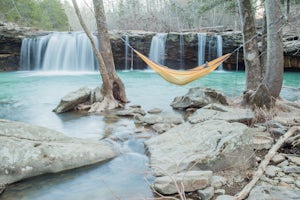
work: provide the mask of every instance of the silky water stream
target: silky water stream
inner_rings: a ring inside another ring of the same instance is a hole
[[[135,133],[138,128],[131,119],[118,117],[108,114],[91,114],[68,113],[57,115],[51,111],[58,103],[62,96],[85,85],[91,88],[101,85],[101,80],[98,73],[85,73],[47,72],[29,71],[27,72],[6,72],[0,73],[0,118],[25,122],[46,127],[60,131],[67,135],[72,137],[100,139],[105,135],[109,134],[123,142],[118,142],[118,148],[121,152],[120,156],[107,162],[55,174],[43,175],[18,182],[7,187],[0,199],[11,200],[17,199],[30,200],[38,199],[47,200],[60,200],[103,199],[107,200],[114,199],[130,200],[139,199],[145,199],[153,197],[150,185],[153,180],[148,164],[149,160],[145,152],[143,141],[144,135],[151,135],[151,132]],[[174,113],[169,105],[175,96],[185,95],[189,88],[198,86],[209,87],[222,91],[229,96],[236,96],[241,94],[244,87],[244,72],[215,72],[186,86],[175,86],[163,80],[156,74],[151,71],[118,71],[119,75],[124,82],[128,98],[131,102],[127,105],[139,104],[146,111],[152,108],[161,108],[165,114]],[[284,87],[281,94],[284,98],[295,101],[300,99],[300,73],[285,73],[284,80]]]

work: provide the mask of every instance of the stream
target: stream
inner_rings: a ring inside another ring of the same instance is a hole
[[[100,139],[107,135],[117,138],[119,143],[120,156],[107,162],[84,167],[55,174],[48,174],[24,180],[8,186],[0,198],[6,200],[36,200],[41,199],[50,200],[70,199],[74,200],[89,199],[103,199],[107,200],[116,199],[128,200],[143,199],[148,199],[154,196],[150,187],[153,179],[149,165],[149,160],[144,148],[143,142],[147,136],[151,136],[152,131],[136,132],[140,128],[129,118],[116,117],[109,114],[88,114],[72,113],[56,114],[52,111],[64,95],[81,87],[86,86],[90,88],[94,88],[101,85],[101,79],[99,73],[95,72],[53,72],[31,71],[20,71],[16,72],[0,72],[0,118],[25,122],[57,130],[71,137]],[[222,91],[228,96],[240,96],[245,86],[245,72],[214,72],[186,86],[176,86],[165,81],[154,72],[145,70],[146,71],[122,71],[118,72],[126,87],[127,96],[130,101],[129,105],[141,105],[145,111],[155,108],[160,108],[164,114],[175,113],[169,105],[174,97],[184,95],[191,87],[208,87]],[[300,100],[300,73],[290,73],[284,73],[284,86],[281,93],[282,97],[292,101]]]

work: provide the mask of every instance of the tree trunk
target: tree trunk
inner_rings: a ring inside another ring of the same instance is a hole
[[[280,0],[265,0],[265,4],[267,23],[267,55],[266,74],[263,81],[269,89],[271,95],[275,98],[279,97],[280,92],[282,87],[283,78],[284,62],[283,51],[282,32],[281,30],[283,25]]]
[[[239,12],[240,12],[243,37],[244,48],[244,57],[246,77],[246,90],[255,90],[258,86],[262,79],[262,71],[260,67],[260,63],[258,47],[257,39],[256,34],[256,30],[254,18],[254,14],[251,2],[253,2],[250,0],[238,0]]]
[[[124,103],[128,102],[125,91],[125,88],[123,83],[117,74],[115,68],[111,46],[107,27],[106,20],[105,12],[102,0],[93,0],[96,22],[97,23],[98,37],[100,45],[100,50],[101,54],[103,57],[106,68],[109,78],[112,82],[113,88],[113,94],[114,98],[118,100],[123,103]]]
[[[83,20],[77,4],[76,0],[72,0],[73,5],[78,18],[81,25],[88,37],[92,45],[92,47],[98,61],[100,74],[101,74],[103,85],[102,84],[102,89],[104,96],[104,98],[102,102],[98,102],[92,105],[90,112],[101,112],[108,109],[113,109],[119,107],[120,104],[118,103],[117,98],[114,98],[114,81],[110,76],[103,58],[101,54],[98,50],[96,46],[96,44],[92,36]],[[125,94],[125,90],[123,87],[124,91],[124,95]]]

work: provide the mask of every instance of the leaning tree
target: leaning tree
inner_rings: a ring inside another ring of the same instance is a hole
[[[117,108],[120,104],[128,102],[125,91],[125,88],[123,83],[116,73],[110,41],[106,21],[105,12],[102,0],[93,0],[93,3],[98,33],[98,40],[100,44],[100,52],[97,48],[96,42],[94,40],[90,32],[84,22],[77,4],[76,0],[72,0],[73,5],[74,7],[80,23],[83,29],[87,35],[92,45],[93,50],[95,54],[99,65],[99,69],[102,79],[102,92],[104,96],[103,101],[93,104],[90,110],[92,112],[100,112],[105,110]]]

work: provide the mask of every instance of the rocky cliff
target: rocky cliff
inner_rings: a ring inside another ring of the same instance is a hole
[[[126,35],[130,45],[142,53],[148,56],[152,38],[156,33],[152,32],[138,31],[115,31],[111,33],[111,41],[115,63],[117,69],[125,69],[125,65],[129,69],[146,69],[147,67],[143,61],[141,61],[128,47],[127,60],[125,54],[125,42],[120,39],[121,38],[125,39]],[[29,37],[48,33],[33,28],[25,27],[19,27],[13,24],[3,23],[0,22],[0,71],[5,71],[20,70],[20,65],[19,67],[22,38]],[[181,68],[188,69],[198,65],[198,38],[196,32],[191,32],[177,33],[173,32],[168,34],[166,39],[165,60],[165,65],[178,69]],[[284,38],[285,70],[300,71],[300,41],[298,36],[289,35]],[[217,33],[222,36],[223,54],[232,52],[242,44],[242,34],[239,32],[229,31],[226,32]],[[227,70],[244,70],[243,55],[242,47],[238,54],[234,54],[223,64],[223,68]],[[206,32],[206,51],[205,60],[211,60],[217,57],[215,49],[217,44],[215,38],[217,34],[215,32]],[[182,35],[184,50],[180,53],[180,35]]]

